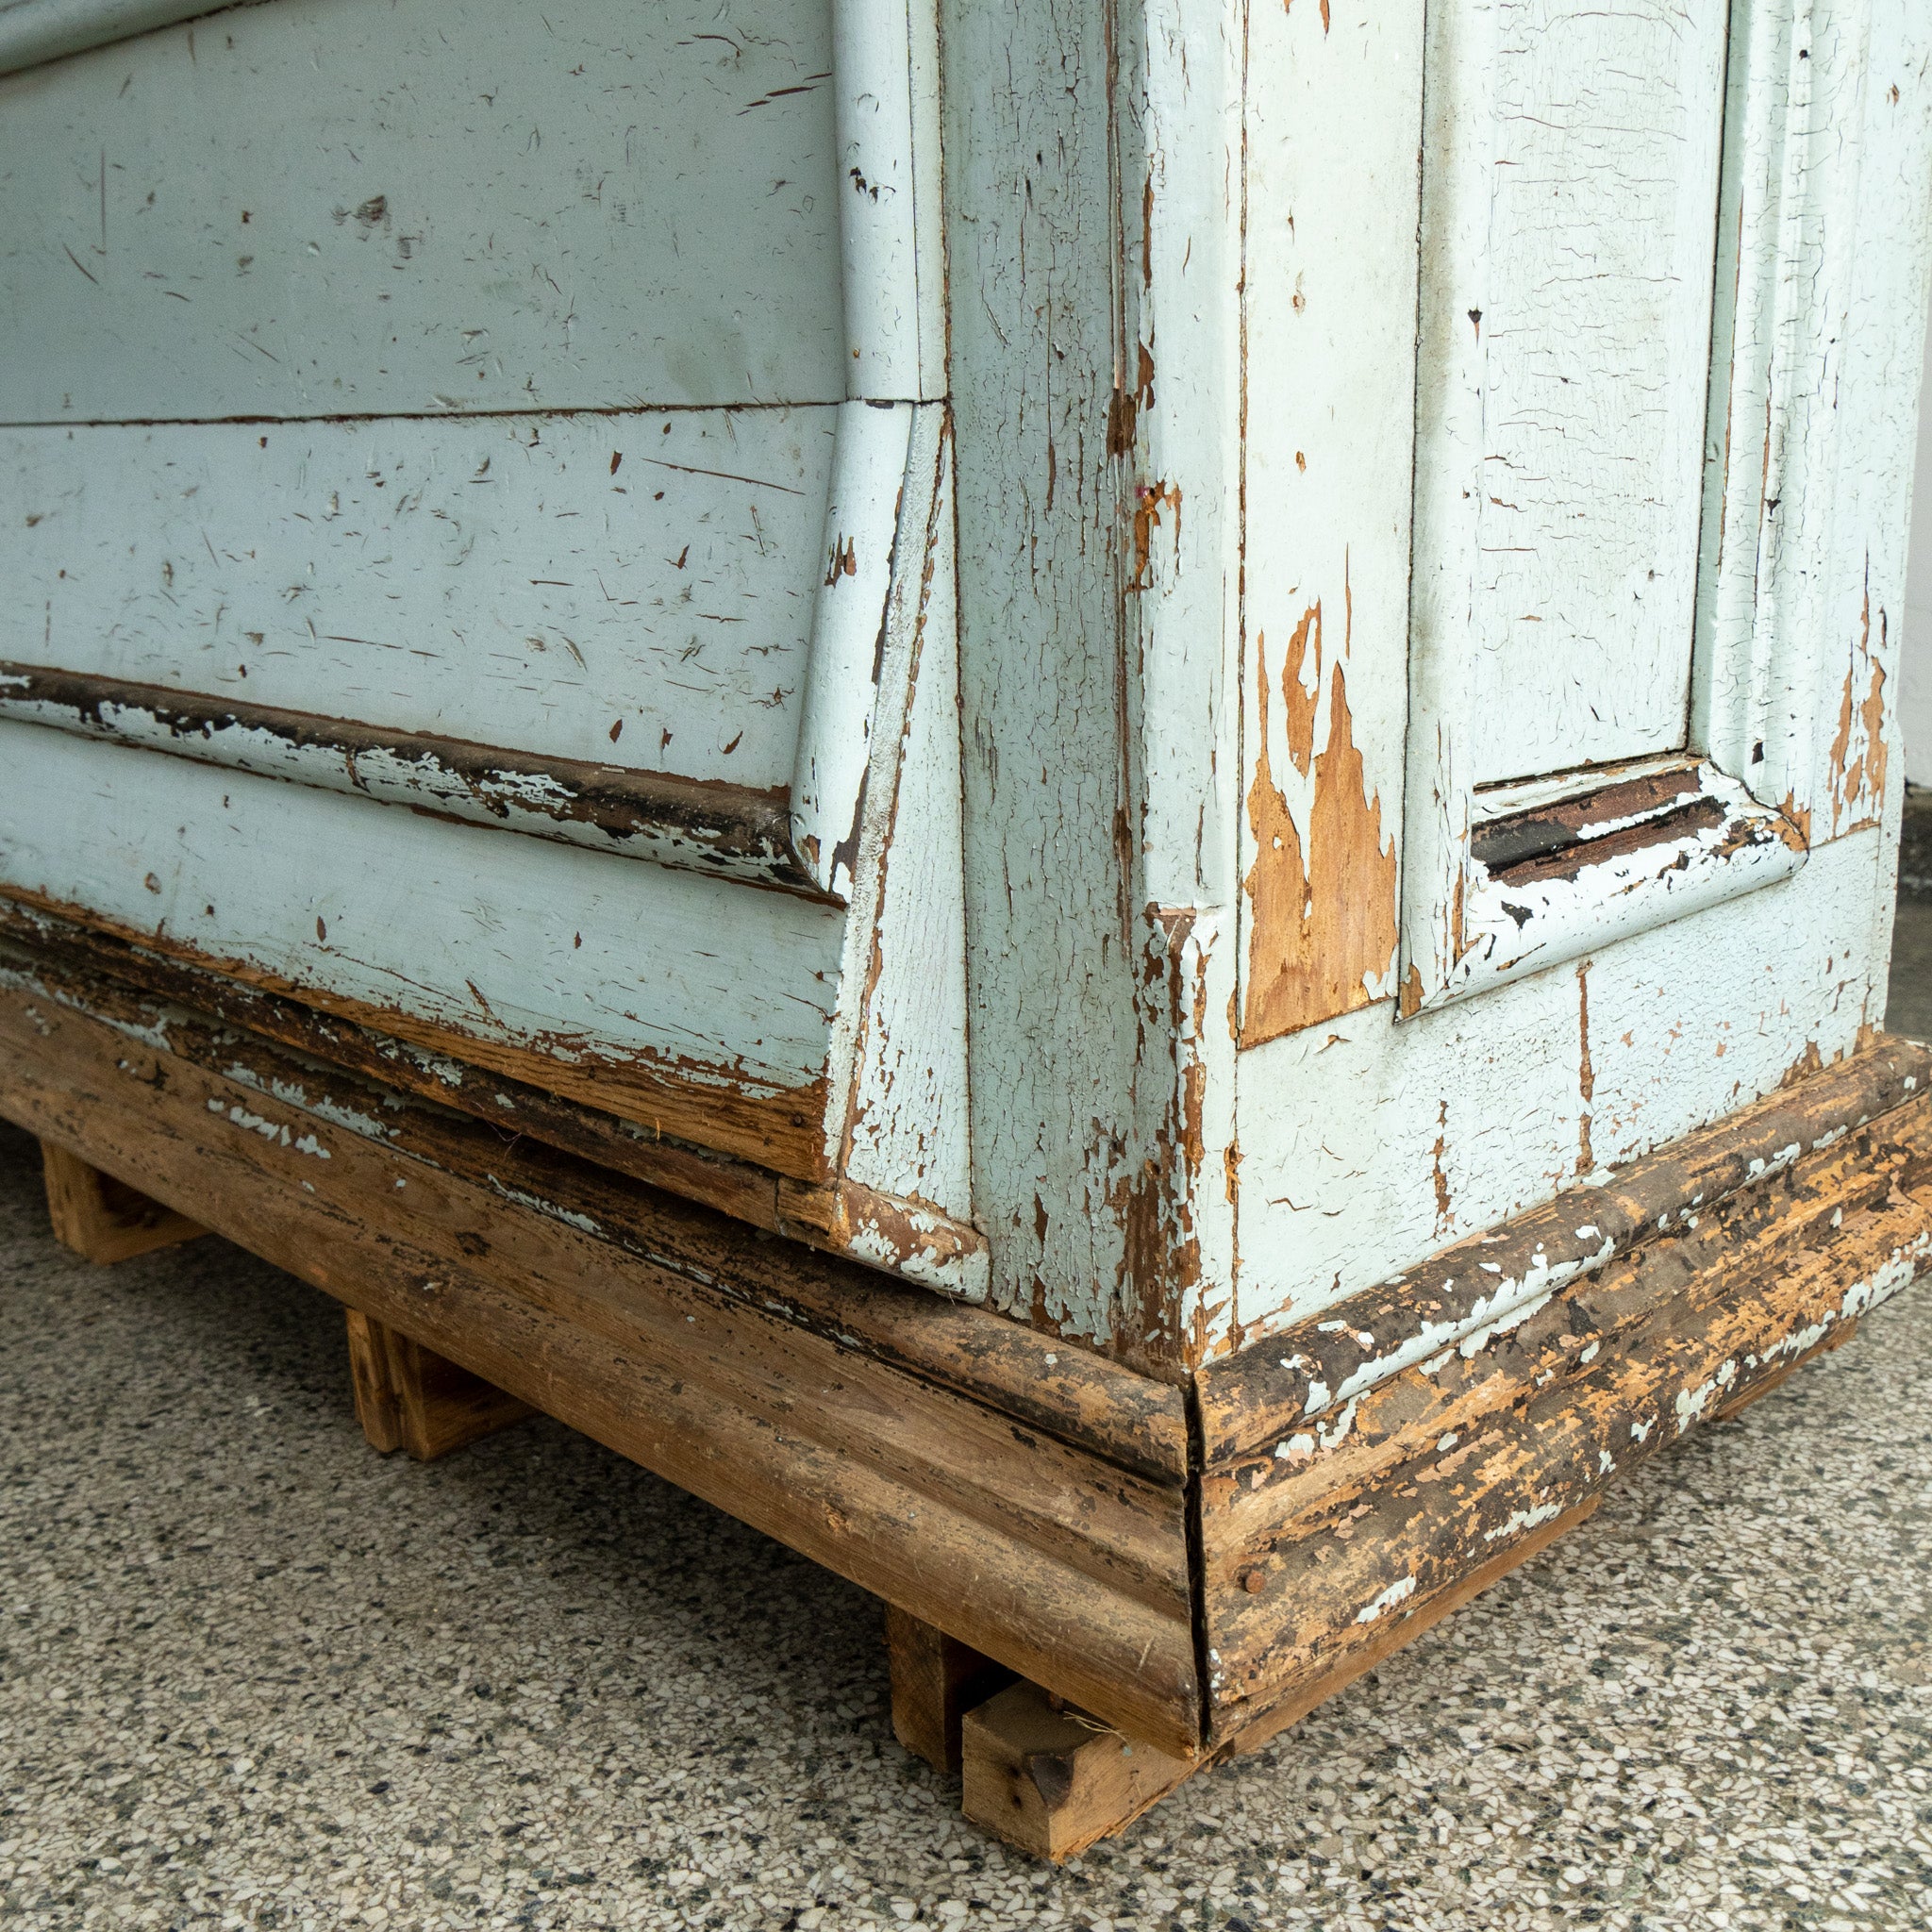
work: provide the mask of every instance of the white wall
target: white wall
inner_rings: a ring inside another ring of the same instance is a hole
[[[1902,648],[1900,711],[1907,779],[1916,784],[1932,786],[1932,408],[1922,404],[1919,424],[1913,514]],[[1932,341],[1928,341],[1924,388],[1932,401]]]

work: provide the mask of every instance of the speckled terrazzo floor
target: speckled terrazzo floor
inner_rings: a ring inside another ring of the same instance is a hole
[[[69,1258],[45,1234],[34,1143],[0,1128],[0,1927],[1924,1927],[1932,1924],[1932,1287],[1877,1313],[1856,1342],[1639,1477],[1580,1532],[1325,1707],[1265,1754],[1191,1783],[1119,1839],[1058,1872],[1011,1855],[958,1820],[956,1790],[891,1741],[875,1607],[863,1594],[553,1423],[531,1424],[426,1469],[369,1452],[351,1416],[340,1311],[305,1287],[213,1241],[103,1272]]]

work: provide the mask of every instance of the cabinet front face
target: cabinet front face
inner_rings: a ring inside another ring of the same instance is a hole
[[[933,158],[915,154],[915,60],[903,6],[889,60],[841,58],[831,0],[625,7],[605,0],[275,0],[125,37],[125,7],[65,8],[82,25],[48,56],[38,6],[1,13],[0,220],[0,545],[9,593],[0,616],[0,884],[801,1175],[823,1167],[824,1089],[897,554],[920,577],[937,484],[910,234]]]
[[[1715,1117],[1850,1046],[1882,1013],[1886,675],[1902,571],[1909,426],[1897,351],[1924,317],[1925,25],[1889,0],[1717,0],[1597,10],[1568,0],[1449,0],[1356,22],[1257,18],[1249,107],[1241,984],[1238,997],[1240,1197],[1235,1335],[1307,1311]],[[1341,140],[1357,160],[1343,181],[1327,165]]]

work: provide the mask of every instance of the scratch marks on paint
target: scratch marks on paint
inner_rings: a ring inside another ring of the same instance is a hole
[[[1244,885],[1249,913],[1241,1045],[1252,1046],[1357,1008],[1381,995],[1396,953],[1396,856],[1393,837],[1383,838],[1379,791],[1370,793],[1348,705],[1344,666],[1337,661],[1329,671],[1326,747],[1311,758],[1322,691],[1321,605],[1310,605],[1291,638],[1282,671],[1285,747],[1294,776],[1276,781],[1271,743],[1271,682],[1264,634],[1257,633],[1256,758],[1247,804],[1255,855]],[[1286,786],[1301,793],[1306,846]]]

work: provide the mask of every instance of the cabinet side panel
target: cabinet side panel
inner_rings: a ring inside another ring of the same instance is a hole
[[[1591,1175],[1676,1139],[1777,1088],[1789,1075],[1843,1058],[1880,1017],[1884,968],[1870,948],[1880,842],[1876,828],[1824,847],[1796,878],[1619,942],[1599,954],[1395,1024],[1385,1004],[1242,1058],[1242,1305],[1249,1340],[1394,1275],[1454,1240],[1480,1232]],[[1266,1112],[1246,1103],[1261,1079],[1282,1099]]]
[[[735,0],[726,22],[708,0],[615,8],[598,0],[276,0],[113,44],[0,79],[0,334],[37,347],[0,365],[0,419],[13,423],[338,415],[837,401],[845,391],[832,110],[831,0]]]

